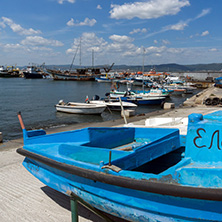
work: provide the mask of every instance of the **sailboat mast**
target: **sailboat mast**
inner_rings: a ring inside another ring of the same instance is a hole
[[[80,68],[81,66],[81,36],[80,38]]]
[[[75,54],[73,58],[72,63],[71,63],[69,72],[71,72],[73,64],[75,60],[75,58],[77,54],[78,50],[80,46],[81,45],[79,45],[76,50]]]
[[[92,48],[92,66],[94,69],[94,50]]]
[[[143,62],[142,69],[143,81],[142,85],[143,91],[144,93],[144,64],[145,50],[143,46]]]

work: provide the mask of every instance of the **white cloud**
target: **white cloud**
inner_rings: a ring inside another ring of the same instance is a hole
[[[204,36],[209,35],[209,31],[206,31],[202,32],[201,36]]]
[[[154,53],[154,54],[158,53],[158,54],[163,52],[167,49],[166,48],[165,46],[158,47],[154,46],[150,46],[150,47],[145,48],[145,54],[150,54]]]
[[[162,40],[162,43],[165,45],[169,45],[171,43],[167,40]]]
[[[14,23],[12,19],[6,17],[2,17],[2,20],[1,25],[4,29],[5,28],[7,24],[12,30],[12,31],[21,35],[28,35],[39,34],[42,32],[39,30],[35,30],[31,28],[27,29],[23,28],[21,25]]]
[[[97,9],[101,9],[100,10],[102,9],[101,5],[97,5]]]
[[[74,26],[75,24],[74,23],[74,19],[72,17],[67,23],[68,26]]]
[[[167,30],[175,30],[179,31],[180,30],[184,30],[184,28],[188,26],[188,22],[182,21],[181,21],[176,24],[170,25],[164,28]]]
[[[86,19],[82,22],[76,21],[76,23],[72,17],[67,23],[68,26],[93,26],[95,25],[97,21],[95,19],[91,19],[91,20],[88,18],[84,18]]]
[[[4,22],[0,22],[0,27],[5,28],[6,26]]]
[[[107,46],[107,42],[102,38],[97,37],[95,33],[90,33],[86,32],[82,34],[81,39],[81,43],[82,53],[87,52],[87,53],[93,50],[96,52],[104,51],[102,50]],[[66,53],[69,54],[71,53],[72,55],[75,51],[76,53],[77,47],[78,49],[80,44],[80,40],[79,38],[75,38],[73,42],[73,44],[71,48],[67,49]]]
[[[197,19],[198,19],[210,13],[211,11],[211,9],[203,9],[201,13],[194,18]]]
[[[115,34],[111,36],[108,38],[112,40],[112,41],[121,43],[128,42],[133,42],[131,41],[135,40],[125,35],[121,36],[122,35],[115,35]]]
[[[190,18],[185,21],[179,21],[178,23],[170,25],[163,27],[158,31],[150,33],[145,36],[145,38],[153,36],[157,34],[158,34],[171,30],[179,31],[183,30],[188,26],[190,22],[194,21],[208,14],[209,12],[210,14],[210,9],[203,9],[205,10],[201,10],[203,11],[195,17],[194,18]],[[190,36],[190,38],[193,38],[193,36]]]
[[[108,53],[119,53],[123,56],[130,56],[134,55],[134,50],[135,52],[137,47],[133,44],[134,39],[125,35],[112,35],[108,38],[113,41],[113,42],[108,45],[106,51],[108,51]]]
[[[55,47],[63,46],[63,43],[57,40],[52,40],[46,39],[40,36],[30,36],[26,37],[23,41],[22,39],[21,43],[23,45],[40,46],[57,46]]]
[[[96,53],[95,57],[100,63],[107,63],[108,58],[112,58],[111,64],[113,61],[113,55],[118,62],[118,57],[122,57],[127,58],[127,56],[135,56],[135,52],[137,48],[133,43],[134,39],[129,37],[125,35],[122,36],[118,35],[112,35],[108,38],[112,41],[108,42],[103,39],[104,38],[100,38],[94,33],[83,33],[81,40],[82,58],[83,56],[82,61],[84,61],[88,60],[88,64],[90,64],[90,56],[93,49]],[[79,37],[78,39],[74,39],[74,41],[72,47],[67,50],[66,53],[69,54],[74,54],[79,46],[80,42]]]
[[[129,34],[133,35],[131,34],[142,33],[146,33],[147,31],[147,29],[145,28],[141,29],[140,28],[136,29],[132,29],[134,30],[129,33]]]
[[[61,4],[62,4],[67,1],[67,2],[71,3],[75,3],[75,0],[58,0],[58,3]]]
[[[9,50],[23,49],[24,49],[24,46],[23,46],[19,44],[5,44],[4,47],[4,49]]]
[[[134,44],[134,39],[128,36],[124,35],[111,35],[109,38],[109,42],[104,40],[104,39],[99,37],[94,33],[83,33],[81,38],[82,58],[82,62],[87,61],[89,62],[85,64],[91,64],[91,53],[93,49],[96,53],[95,58],[100,64],[109,62],[110,63],[114,62],[117,64],[133,64],[137,65],[142,63],[142,55],[143,47],[139,47]],[[189,53],[185,49],[177,48],[168,48],[166,45],[170,43],[166,40],[162,40],[163,45],[159,47],[155,46],[145,47],[145,54],[154,60],[152,61],[149,60],[150,63],[155,62],[155,64],[167,62],[172,63],[170,62],[184,61],[181,59],[186,59],[186,56],[189,60]],[[71,48],[67,49],[66,54],[74,55],[77,51],[77,47],[79,51],[80,38],[74,38],[73,44]],[[156,39],[155,43],[158,43]],[[194,53],[195,50],[191,52]]]
[[[111,18],[118,19],[132,19],[136,17],[142,19],[149,19],[158,18],[167,15],[174,15],[178,13],[181,9],[182,7],[189,6],[190,4],[188,0],[152,0],[148,1],[130,3],[126,3],[122,5],[111,5],[112,11],[111,9],[110,14]]]
[[[211,48],[210,50],[209,48],[209,52],[215,52],[219,51],[219,50],[215,48]]]

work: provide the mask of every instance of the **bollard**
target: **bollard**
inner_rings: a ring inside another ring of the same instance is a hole
[[[173,103],[164,103],[164,105],[163,109],[174,109],[175,108],[175,104]]]
[[[135,110],[125,110],[124,114],[125,112],[125,117],[128,117],[135,116]],[[123,117],[123,112],[121,112],[121,116]]]

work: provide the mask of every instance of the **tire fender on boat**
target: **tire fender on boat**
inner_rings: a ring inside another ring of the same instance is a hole
[[[161,107],[163,110],[164,107],[165,101],[161,102]]]
[[[212,102],[211,98],[207,98],[204,103],[206,104],[204,105],[211,105],[212,103]]]
[[[220,99],[217,97],[216,97],[212,99],[212,105],[218,105],[220,103]]]

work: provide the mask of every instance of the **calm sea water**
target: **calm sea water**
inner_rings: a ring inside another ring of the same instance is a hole
[[[0,130],[3,134],[3,139],[6,140],[14,139],[22,136],[22,132],[20,126],[17,116],[17,112],[21,110],[24,123],[27,129],[34,129],[55,127],[56,126],[90,122],[100,122],[114,119],[121,118],[120,113],[113,111],[111,115],[107,110],[100,116],[88,116],[55,112],[55,104],[62,99],[66,102],[71,101],[80,102],[84,102],[87,95],[91,98],[95,95],[99,95],[101,98],[105,97],[105,94],[110,91],[110,83],[85,82],[65,81],[55,81],[51,79],[34,79],[12,78],[9,79],[5,78],[0,78]],[[137,114],[146,113],[162,108],[158,106],[142,106],[137,109]],[[176,106],[177,106],[183,102],[187,97],[172,97],[167,101],[174,102]],[[126,86],[122,85],[120,89],[125,90]]]

